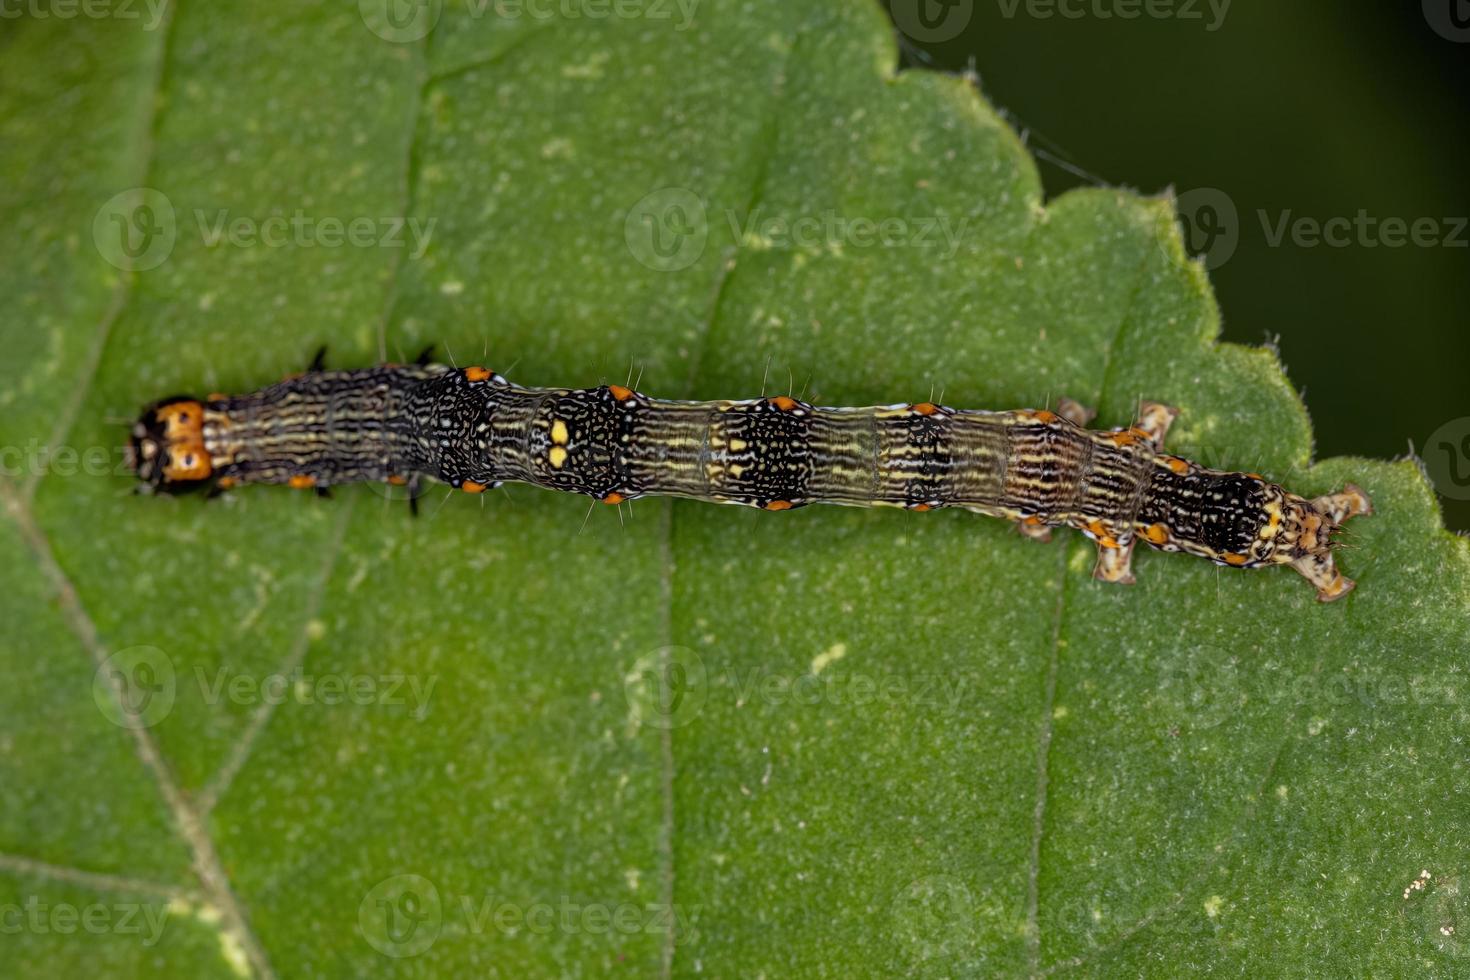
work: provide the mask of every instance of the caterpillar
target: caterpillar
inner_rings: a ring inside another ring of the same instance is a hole
[[[1052,527],[1074,527],[1097,543],[1096,579],[1130,585],[1136,542],[1242,569],[1287,564],[1308,579],[1324,603],[1342,598],[1355,587],[1335,566],[1333,534],[1347,518],[1372,513],[1368,496],[1355,485],[1309,501],[1256,474],[1212,470],[1163,451],[1176,409],[1144,401],[1135,424],[1125,429],[1090,431],[1091,412],[1065,398],[1054,410],[961,411],[929,402],[862,408],[821,408],[788,396],[731,401],[662,401],[617,384],[578,390],[522,387],[483,367],[430,364],[427,350],[414,364],[326,371],[320,352],[308,371],[247,395],[172,396],[148,405],[131,431],[127,457],[144,490],[175,492],[206,487],[216,494],[247,483],[281,484],[325,494],[332,485],[378,480],[409,487],[411,500],[426,478],[475,494],[511,481],[590,496],[613,505],[652,494],[787,511],[813,503],[896,507],[918,512],[957,507],[1014,522],[1029,538],[1049,540]]]

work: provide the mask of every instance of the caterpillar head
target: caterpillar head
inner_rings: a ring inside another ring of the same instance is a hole
[[[155,403],[147,407],[131,430],[128,460],[137,477],[154,490],[181,492],[201,487],[208,482],[213,472],[211,457],[205,446],[203,431],[204,408],[201,402],[188,396],[175,396]]]

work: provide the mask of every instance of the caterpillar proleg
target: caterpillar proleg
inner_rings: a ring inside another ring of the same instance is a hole
[[[1311,583],[1324,603],[1341,598],[1355,587],[1335,566],[1332,535],[1347,518],[1372,513],[1368,497],[1355,486],[1313,500],[1298,496],[1256,474],[1212,470],[1164,452],[1165,437],[1177,411],[1146,401],[1133,427],[1108,431],[1089,430],[1090,412],[1065,399],[1057,410],[963,411],[928,402],[863,408],[821,408],[787,396],[733,401],[658,400],[617,384],[578,390],[522,387],[483,367],[456,368],[424,363],[341,371],[322,370],[318,360],[308,372],[247,395],[174,396],[149,405],[132,429],[129,460],[150,489],[174,491],[210,486],[217,492],[251,482],[317,489],[366,480],[416,485],[426,477],[475,494],[511,481],[588,495],[611,505],[654,494],[787,511],[813,503],[906,508],[912,511],[960,508],[1012,521],[1028,536],[1044,540],[1057,525],[1078,529],[1098,543],[1097,579],[1131,584],[1131,557],[1137,542],[1239,568],[1290,565]]]

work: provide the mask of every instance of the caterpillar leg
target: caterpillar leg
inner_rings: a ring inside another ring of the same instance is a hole
[[[1118,584],[1133,585],[1136,580],[1131,570],[1131,562],[1135,542],[1131,539],[1125,544],[1105,544],[1100,542],[1098,546],[1098,560],[1094,570],[1094,578],[1101,581]]]
[[[1334,524],[1340,524],[1349,517],[1371,515],[1373,512],[1371,502],[1366,493],[1354,484],[1347,484],[1341,492],[1316,498],[1312,502],[1313,506],[1330,518]]]
[[[1019,532],[1024,536],[1034,541],[1042,543],[1049,543],[1052,539],[1052,528],[1041,523],[1028,523],[1024,521],[1016,525]],[[1031,521],[1039,521],[1035,517]]]
[[[1342,575],[1336,566],[1335,559],[1329,554],[1309,554],[1295,561],[1290,565],[1318,589],[1317,598],[1320,602],[1331,602],[1341,598],[1351,592],[1356,587],[1356,583]]]
[[[1169,428],[1180,413],[1177,409],[1150,401],[1146,401],[1141,404],[1139,417],[1134,427],[1152,443],[1156,451],[1162,452]]]
[[[1323,530],[1313,529],[1312,550],[1290,564],[1318,589],[1317,597],[1320,602],[1332,602],[1350,593],[1355,587],[1355,582],[1343,576],[1337,568],[1326,539],[1345,519],[1373,513],[1371,502],[1365,493],[1355,485],[1349,484],[1339,493],[1322,496],[1311,500],[1310,505],[1325,522]]]

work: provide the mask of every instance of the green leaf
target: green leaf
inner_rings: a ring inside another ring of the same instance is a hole
[[[0,35],[0,443],[5,450],[0,721],[0,968],[7,974],[265,975],[1051,973],[1455,973],[1470,959],[1470,811],[1463,743],[1470,560],[1412,462],[1312,461],[1310,422],[1271,352],[1217,344],[1219,318],[1203,271],[1181,251],[1170,202],[1107,189],[1046,201],[1024,145],[964,79],[894,71],[896,50],[877,5],[857,0],[743,4],[426,4],[421,23],[375,5],[220,2],[125,15],[26,18]],[[118,419],[173,391],[248,390],[303,366],[323,342],[336,366],[411,355],[427,342],[530,383],[581,386],[641,373],[641,390],[663,397],[737,397],[790,388],[821,404],[937,399],[962,407],[1041,406],[1064,394],[1100,407],[1100,425],[1125,425],[1141,396],[1181,407],[1170,448],[1215,466],[1257,470],[1308,496],[1358,482],[1378,509],[1354,524],[1343,562],[1359,591],[1328,608],[1291,571],[1233,572],[1178,555],[1140,554],[1133,589],[1094,583],[1090,547],[1069,533],[1045,547],[974,515],[810,509],[783,516],[669,500],[637,503],[626,522],[581,500],[520,488],[486,499],[432,495],[418,521],[376,487],[344,488],[331,500],[253,487],[219,502],[129,497]],[[360,218],[369,242],[331,244]]]

